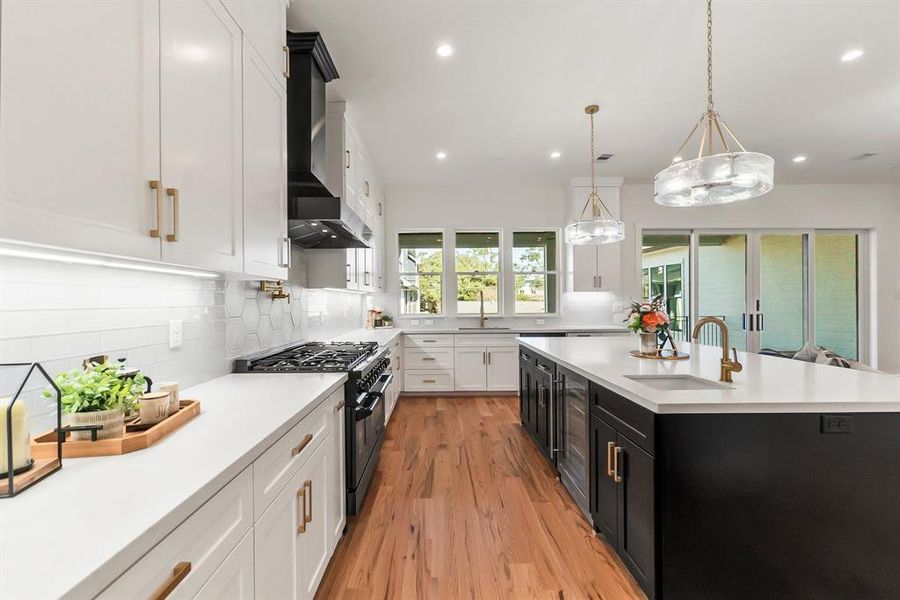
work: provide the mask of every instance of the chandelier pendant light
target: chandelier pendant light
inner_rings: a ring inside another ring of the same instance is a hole
[[[774,161],[770,156],[760,153],[747,151],[714,108],[712,74],[712,0],[707,0],[707,105],[706,110],[677,151],[672,164],[658,173],[654,181],[654,200],[660,205],[678,207],[705,206],[724,204],[750,199],[764,195],[774,187]],[[683,159],[682,151],[687,147],[697,132],[700,132],[696,157]]]
[[[590,157],[591,189],[579,219],[571,223],[565,227],[565,243],[576,245],[605,244],[618,242],[624,239],[624,225],[622,221],[617,220],[602,200],[598,192],[595,180],[596,160],[594,141],[594,116],[599,110],[599,105],[589,105],[584,109],[590,118],[591,133],[590,142]]]

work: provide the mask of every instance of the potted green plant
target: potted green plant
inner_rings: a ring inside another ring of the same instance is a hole
[[[64,425],[80,426],[85,425],[100,425],[101,429],[97,435],[97,439],[106,439],[124,436],[124,414],[133,410],[145,388],[146,380],[140,372],[132,373],[126,376],[120,374],[118,366],[107,363],[91,363],[82,370],[76,369],[61,373],[54,380],[60,390]],[[72,439],[78,440],[91,439],[91,432],[72,432]],[[48,390],[43,393],[48,397]]]

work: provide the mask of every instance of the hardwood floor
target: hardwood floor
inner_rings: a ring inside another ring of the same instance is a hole
[[[595,535],[520,425],[516,396],[401,398],[389,424],[378,469],[361,513],[352,523],[336,551],[317,593],[319,599],[427,598],[454,599],[533,598],[574,599],[589,598],[618,599],[645,598],[611,549]]]

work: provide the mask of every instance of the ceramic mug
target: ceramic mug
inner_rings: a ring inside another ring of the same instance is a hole
[[[166,392],[170,394],[168,408],[168,416],[171,416],[177,413],[179,409],[179,386],[178,382],[162,382],[156,384],[156,387],[159,392]]]
[[[159,391],[146,393],[140,398],[139,416],[141,425],[148,425],[157,423],[165,419],[168,414],[169,401],[171,393]]]

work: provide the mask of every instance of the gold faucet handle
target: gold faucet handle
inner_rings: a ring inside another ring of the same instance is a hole
[[[733,357],[733,361],[728,361],[728,367],[730,371],[737,372],[742,372],[742,364],[738,361],[736,348],[732,348]]]

